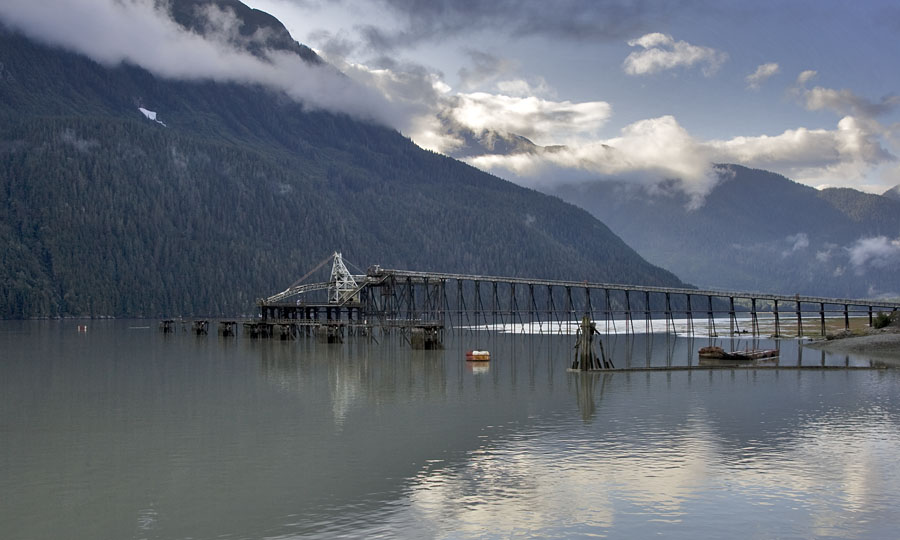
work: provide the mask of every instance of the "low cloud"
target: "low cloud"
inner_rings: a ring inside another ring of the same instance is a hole
[[[879,269],[896,268],[900,267],[900,238],[892,239],[885,236],[875,236],[877,237],[861,238],[848,248],[850,262],[857,274],[862,274],[869,268]]]
[[[822,249],[817,251],[815,256],[817,261],[821,263],[828,263],[832,258],[836,249],[840,247],[836,244],[830,243],[825,243],[822,247]]]
[[[797,234],[787,236],[785,240],[790,248],[782,252],[782,256],[785,257],[789,256],[794,253],[804,250],[810,246],[809,238],[807,234],[802,232],[795,233]]]
[[[590,135],[598,130],[609,118],[611,111],[610,105],[603,101],[574,103],[567,101],[556,101],[546,100],[535,97],[517,97],[485,93],[474,93],[470,94],[458,94],[448,100],[449,106],[445,114],[456,123],[478,133],[489,130],[524,136],[539,144],[547,144],[564,140],[570,134]]]
[[[137,65],[160,77],[187,80],[211,80],[221,82],[260,84],[283,92],[307,107],[345,113],[393,126],[396,114],[381,95],[352,81],[329,66],[308,63],[292,52],[281,50],[265,50],[260,54],[251,54],[245,47],[249,42],[258,48],[265,44],[265,31],[243,37],[238,30],[240,24],[230,9],[208,8],[198,14],[206,16],[205,37],[187,30],[175,23],[166,10],[168,3],[151,0],[70,0],[63,2],[35,2],[28,0],[5,0],[0,6],[0,20],[34,39],[81,53],[104,65],[112,67],[125,63]]]
[[[671,116],[639,121],[625,127],[619,137],[570,143],[564,147],[537,153],[510,156],[494,155],[479,156],[468,160],[471,164],[498,174],[511,173],[517,182],[533,185],[555,181],[573,181],[612,177],[652,185],[668,180],[678,180],[683,191],[691,196],[693,206],[701,205],[705,196],[716,185],[717,177],[712,170],[712,163],[734,163],[775,171],[802,182],[817,184],[832,182],[837,185],[864,178],[875,167],[894,161],[895,157],[880,144],[880,133],[871,131],[869,125],[851,117],[841,119],[834,130],[797,128],[775,136],[737,137],[726,140],[701,140],[694,137]]]
[[[467,132],[477,136],[490,132],[505,136],[517,136],[526,137],[539,144],[556,144],[594,138],[612,114],[612,107],[605,101],[576,102],[555,100],[535,96],[536,87],[527,81],[512,79],[496,80],[493,85],[497,92],[454,92],[443,80],[442,75],[416,63],[399,63],[384,59],[381,65],[376,67],[333,60],[342,71],[362,84],[379,90],[404,117],[396,124],[420,146],[443,153],[451,153],[463,143],[459,132]],[[537,90],[547,95],[553,95],[552,89],[542,87],[543,81],[538,81]],[[480,57],[483,62],[494,65],[493,59]],[[495,71],[486,68],[481,71],[487,74]],[[500,69],[501,74],[508,74],[508,70]]]
[[[698,64],[703,66],[703,73],[707,76],[713,75],[728,58],[727,54],[708,47],[696,46],[683,41],[675,41],[670,35],[659,33],[651,33],[627,42],[630,47],[640,47],[644,50],[635,51],[628,55],[623,64],[624,71],[630,75],[646,75],[679,67],[691,67]]]
[[[557,181],[585,180],[607,177],[627,179],[650,186],[666,181],[677,181],[679,188],[692,197],[692,206],[700,206],[704,197],[717,181],[707,151],[681,127],[672,116],[641,120],[622,129],[619,137],[556,148],[538,153],[510,155],[486,155],[467,160],[477,167],[494,172],[506,171],[515,175],[520,183],[541,184],[547,176]]]
[[[796,86],[804,86],[808,81],[817,76],[817,71],[813,70],[805,70],[799,74],[796,80]]]
[[[893,94],[883,97],[876,102],[858,95],[848,89],[835,89],[818,86],[811,88],[806,88],[806,83],[816,76],[816,72],[811,70],[802,72],[793,88],[792,92],[806,109],[812,111],[828,110],[840,117],[853,117],[859,122],[867,124],[869,130],[883,134],[890,131],[879,123],[879,118],[894,112],[900,105],[900,95]]]
[[[874,118],[892,112],[900,103],[900,96],[892,95],[883,98],[878,102],[873,102],[856,95],[851,91],[847,89],[838,90],[820,87],[815,87],[801,92],[807,110],[830,110],[840,115],[850,115],[865,118]]]
[[[412,63],[399,63],[384,59],[382,66],[371,66],[328,58],[326,59],[335,63],[341,71],[364,86],[376,89],[389,103],[396,116],[393,120],[393,125],[421,146],[432,150],[445,153],[462,143],[459,138],[447,130],[441,117],[450,88],[443,80],[440,74],[434,73],[423,66]]]
[[[246,45],[264,46],[266,35],[243,35],[230,9],[206,8],[207,36],[200,36],[177,25],[157,0],[69,0],[57,3],[9,0],[0,3],[0,20],[36,39],[82,53],[110,67],[129,62],[166,78],[260,84],[276,89],[309,107],[349,114],[397,128],[421,146],[447,154],[464,143],[462,133],[525,136],[537,144],[552,147],[513,155],[481,155],[468,158],[469,163],[527,185],[578,179],[617,178],[651,186],[673,180],[698,206],[717,180],[712,163],[736,163],[772,170],[806,183],[844,185],[863,178],[875,168],[897,160],[882,142],[891,138],[890,130],[879,123],[879,118],[899,105],[896,95],[872,102],[845,90],[804,87],[816,74],[809,70],[798,76],[795,95],[808,110],[831,110],[841,115],[835,129],[791,129],[780,134],[702,141],[691,134],[672,116],[644,119],[623,127],[617,137],[599,138],[613,111],[606,101],[573,102],[559,99],[543,78],[521,78],[516,64],[483,51],[468,50],[470,65],[460,73],[462,92],[453,92],[442,75],[422,66],[381,56],[364,65],[346,60],[360,49],[359,41],[343,33],[318,36],[329,46],[321,51],[333,65],[312,65],[291,52],[264,49],[260,55],[247,52]],[[678,67],[699,67],[711,74],[728,58],[724,53],[678,41],[663,33],[650,33],[628,43],[637,49],[625,59],[625,70],[638,76]],[[428,3],[424,7],[400,0],[382,0],[390,8],[409,15],[407,30],[420,20],[443,32],[467,32],[462,23],[475,18],[459,3]],[[527,11],[502,24],[506,33],[526,32],[543,17],[557,30],[533,29],[534,34],[554,32],[582,23],[565,20],[557,6],[513,3]],[[588,21],[599,21],[610,6],[572,1],[571,8],[589,14]],[[500,21],[504,3],[480,3],[471,9]],[[747,81],[760,83],[777,70],[764,63]],[[609,20],[632,21],[630,2]]]
[[[745,78],[748,88],[754,90],[758,90],[764,82],[774,75],[779,72],[779,65],[776,63],[767,63],[758,66],[756,70]]]
[[[875,167],[896,160],[895,156],[882,146],[879,131],[873,128],[871,122],[861,121],[857,117],[847,116],[840,120],[834,130],[798,128],[774,136],[738,137],[727,140],[716,140],[706,143],[716,161],[736,163],[775,171],[801,182],[816,185],[827,183],[846,185],[847,181],[860,180]]]

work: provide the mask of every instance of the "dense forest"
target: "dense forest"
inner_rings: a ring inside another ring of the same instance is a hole
[[[255,299],[282,290],[335,249],[360,266],[377,263],[386,267],[632,283],[682,285],[673,274],[647,263],[595,217],[558,199],[525,189],[441,155],[420,149],[398,132],[343,115],[309,110],[277,93],[257,86],[162,80],[131,64],[107,67],[79,55],[37,43],[0,26],[0,239],[4,248],[0,269],[0,317],[215,315],[251,313]],[[138,107],[158,112],[158,122],[145,118]]]
[[[900,296],[900,275],[896,271],[895,249],[892,245],[900,235],[900,200],[844,188],[817,189],[794,182],[778,174],[734,165],[719,166],[720,181],[706,198],[702,207],[691,210],[688,198],[676,189],[661,189],[651,194],[639,187],[615,182],[597,182],[559,187],[554,193],[589,210],[651,262],[664,266],[697,286],[781,293],[845,297]]]

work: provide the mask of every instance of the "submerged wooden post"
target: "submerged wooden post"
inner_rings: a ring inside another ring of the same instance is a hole
[[[225,337],[234,337],[236,334],[237,325],[237,321],[229,320],[227,321],[220,321],[218,327],[218,335]]]
[[[844,306],[844,314],[845,330],[849,330],[850,328],[849,315],[849,307],[846,303]]]
[[[415,326],[411,328],[410,343],[412,349],[425,350],[437,350],[443,348],[441,333],[439,326],[429,325]]]

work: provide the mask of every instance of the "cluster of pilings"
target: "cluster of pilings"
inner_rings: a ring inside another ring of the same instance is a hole
[[[593,346],[594,342],[594,335],[599,333],[596,328],[596,325],[587,314],[583,317],[576,336],[575,354],[575,358],[572,365],[572,369],[580,371],[589,371],[614,369],[611,359],[607,359],[603,345],[602,340],[597,340],[601,354],[597,355]]]
[[[183,332],[189,331],[199,336],[204,335],[208,335],[209,331],[210,321],[205,319],[188,320],[164,319],[159,322],[159,330],[161,333],[168,334],[177,332],[180,327]],[[231,320],[223,320],[218,322],[218,335],[225,337],[236,336],[237,321]],[[190,329],[187,328],[190,324]]]

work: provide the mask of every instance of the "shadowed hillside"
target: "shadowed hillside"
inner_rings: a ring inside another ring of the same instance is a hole
[[[900,294],[900,275],[896,271],[900,258],[900,201],[848,189],[827,189],[820,191],[773,173],[732,165],[719,167],[721,180],[698,210],[689,210],[689,199],[676,189],[648,194],[642,187],[613,182],[598,182],[560,187],[554,193],[562,198],[587,209],[650,261],[668,268],[698,286],[775,292],[857,297]]]
[[[675,275],[645,262],[596,218],[559,200],[507,182],[449,158],[420,149],[395,131],[343,115],[305,109],[283,95],[257,86],[164,80],[132,65],[105,67],[85,57],[35,43],[6,28],[0,31],[0,221],[4,255],[0,269],[0,317],[74,315],[138,316],[249,313],[255,299],[283,289],[333,250],[341,250],[350,262],[414,269],[636,283],[681,285]],[[157,113],[156,121],[145,116],[138,107]]]

